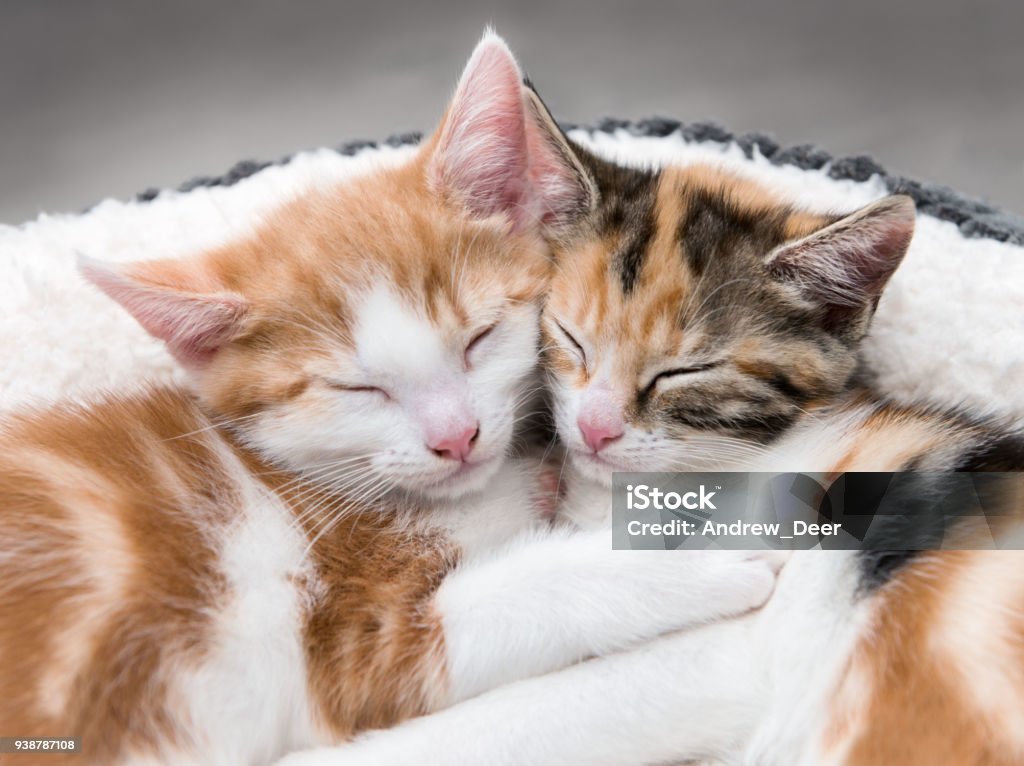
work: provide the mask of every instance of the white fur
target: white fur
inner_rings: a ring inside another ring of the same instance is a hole
[[[413,720],[390,730],[368,734],[342,750],[323,749],[288,756],[280,766],[395,766],[417,762],[437,766],[549,764],[599,766],[666,762],[699,740],[703,743],[696,751],[704,755],[719,755],[712,742],[723,738],[727,746],[755,724],[760,707],[745,670],[749,658],[731,651],[751,638],[750,617],[660,639],[638,650],[574,666],[562,672],[506,686],[426,718]]]
[[[856,609],[848,595],[855,582],[853,555],[841,552],[808,551],[795,554],[782,573],[776,594],[762,612],[658,639],[637,650],[593,660],[557,673],[510,684],[428,717],[410,721],[386,732],[372,733],[343,748],[315,750],[286,757],[281,766],[397,766],[415,762],[443,766],[467,764],[553,766],[630,766],[696,760],[735,764],[816,764],[815,755],[802,760],[828,698],[827,694],[860,622],[863,609]]]
[[[209,649],[200,653],[179,650],[172,642],[158,648],[167,661],[154,683],[167,680],[168,704],[181,723],[180,736],[138,750],[126,749],[118,763],[140,766],[147,764],[233,766],[271,762],[284,753],[326,741],[310,709],[302,633],[303,615],[317,589],[315,574],[306,556],[306,541],[285,505],[252,477],[226,444],[211,442],[228,474],[220,491],[233,498],[240,512],[227,527],[223,527],[224,509],[201,504],[180,511],[190,515],[218,552],[217,566],[224,580],[209,583],[212,604],[208,616],[212,623]],[[103,549],[87,535],[94,555],[118,558],[112,545]],[[131,651],[131,646],[108,646],[103,652]],[[104,572],[110,562],[96,562],[91,569]]]
[[[599,656],[647,640],[665,632],[744,613],[764,602],[775,583],[771,564],[755,554],[730,551],[702,551],[693,556],[668,556],[655,551],[625,552],[612,550],[608,529],[588,533],[564,532],[512,544],[507,552],[488,560],[478,560],[450,575],[440,587],[435,603],[444,623],[452,703],[510,681],[559,669],[590,656]]]
[[[324,484],[333,484],[351,497],[353,492],[373,498],[395,489],[426,496],[454,498],[483,488],[498,470],[508,450],[527,389],[535,384],[538,337],[536,307],[529,305],[500,306],[500,322],[474,352],[473,364],[467,368],[464,350],[470,338],[450,337],[424,317],[422,310],[386,284],[377,284],[355,303],[354,351],[327,336],[320,338],[330,358],[312,360],[307,371],[317,382],[304,393],[301,402],[289,402],[267,411],[246,425],[252,445],[297,470],[312,469],[311,477]],[[465,463],[436,455],[430,446],[438,433],[457,430],[460,423],[479,426],[479,435]],[[331,387],[327,381],[354,387],[373,387],[380,391],[346,391]]]
[[[483,491],[444,505],[419,520],[419,525],[439,527],[450,533],[463,550],[463,562],[441,585],[431,606],[443,622],[448,691],[444,704],[450,704],[511,681],[556,670],[589,656],[606,654],[648,640],[664,632],[743,613],[763,603],[774,585],[777,556],[736,551],[703,551],[691,557],[666,556],[658,552],[624,552],[612,550],[606,523],[585,534],[573,529],[552,530],[540,524],[533,506],[537,468],[526,461],[509,461]],[[583,486],[577,492],[579,506],[608,505],[606,493]]]
[[[189,734],[190,746],[178,756],[201,764],[232,766],[243,763],[265,763],[296,748],[324,741],[313,718],[309,699],[302,633],[303,614],[316,591],[315,571],[305,555],[307,541],[284,504],[251,478],[243,466],[224,449],[224,462],[234,466],[233,476],[244,512],[236,524],[225,532],[218,561],[228,589],[211,616],[214,621],[213,648],[202,655],[196,666],[170,668],[176,682],[170,692],[188,712],[182,728]]]
[[[709,551],[685,558],[652,552],[626,553],[611,551],[608,532],[543,531],[532,506],[533,486],[523,464],[513,461],[489,485],[495,491],[472,494],[413,521],[417,525],[447,529],[465,549],[466,562],[440,586],[432,607],[443,624],[448,696],[437,704],[450,704],[506,682],[558,669],[592,654],[602,654],[640,643],[666,631],[749,611],[767,599],[775,579],[773,559],[741,552]],[[226,584],[210,614],[214,624],[212,648],[194,660],[165,668],[171,678],[170,707],[179,714],[188,739],[124,758],[123,763],[150,763],[231,765],[268,763],[283,754],[329,741],[310,704],[301,630],[302,615],[319,593],[314,569],[306,557],[307,542],[283,503],[254,480],[226,447],[220,457],[231,472],[223,491],[234,493],[242,510],[236,522],[219,535],[219,564]]]

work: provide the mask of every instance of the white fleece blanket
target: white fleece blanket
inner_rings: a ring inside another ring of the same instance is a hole
[[[0,411],[66,396],[79,398],[104,389],[127,390],[147,380],[165,380],[178,374],[168,354],[112,302],[78,278],[74,265],[76,251],[115,262],[185,255],[228,241],[250,230],[265,211],[312,186],[342,182],[381,163],[399,162],[413,151],[412,146],[381,145],[349,154],[325,149],[298,154],[284,164],[271,166],[231,185],[162,192],[153,201],[107,201],[80,215],[45,215],[18,227],[0,227]],[[911,249],[881,303],[865,353],[882,389],[898,399],[959,405],[998,414],[1024,426],[1024,248],[991,239],[965,237],[956,224],[921,213]],[[680,131],[664,137],[637,136],[633,130],[573,131],[571,136],[613,158],[633,164],[713,162],[757,178],[815,210],[849,211],[887,193],[885,178],[876,174],[864,182],[830,177],[829,166],[807,170],[791,164],[773,164],[755,148],[750,157],[732,140],[686,140]]]

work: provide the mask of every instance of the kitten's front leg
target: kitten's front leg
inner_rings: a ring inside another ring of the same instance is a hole
[[[633,651],[590,661],[556,673],[502,687],[435,714],[407,722],[389,730],[370,732],[348,745],[300,753],[288,757],[279,766],[402,766],[413,763],[429,766],[522,766],[639,766],[705,759],[720,763],[739,764],[745,744],[764,713],[767,695],[762,659],[753,643],[755,614],[659,639]]]
[[[445,660],[448,672],[448,705],[509,682],[554,671],[593,656],[602,656],[676,630],[742,614],[762,605],[771,592],[781,559],[773,552],[711,551],[613,551],[609,529],[585,533],[565,530],[522,542],[493,559],[468,563],[445,578],[432,605],[443,626]]]
[[[612,549],[610,525],[611,491],[568,472],[560,515],[569,523],[591,528],[588,532],[564,528],[530,539],[522,538],[499,555],[469,562],[445,579],[432,606],[442,622],[450,704],[513,681],[557,670],[592,656],[601,656],[651,639],[663,633],[742,614],[765,603],[784,557],[777,552],[709,551],[625,551]]]

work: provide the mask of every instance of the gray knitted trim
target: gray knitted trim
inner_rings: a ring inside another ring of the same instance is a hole
[[[607,118],[594,125],[562,125],[565,130],[580,129],[611,134],[620,129],[638,137],[665,137],[678,132],[688,142],[712,142],[738,145],[749,159],[756,150],[775,165],[791,165],[808,170],[819,170],[827,165],[830,178],[863,182],[875,175],[881,176],[890,192],[906,194],[914,199],[920,212],[955,223],[964,237],[987,238],[1024,246],[1024,219],[983,202],[966,197],[946,187],[916,181],[887,173],[876,161],[865,155],[836,158],[816,145],[806,144],[784,147],[771,137],[760,133],[748,133],[737,136],[714,122],[683,123],[669,118],[656,117],[635,121]],[[197,177],[179,187],[179,191],[186,192],[196,188],[231,185],[272,165],[288,163],[290,156],[274,162],[241,161],[223,175]],[[383,145],[397,147],[419,143],[421,133],[405,133],[392,136],[384,141],[352,141],[337,147],[337,152],[348,156]],[[139,201],[150,201],[160,193],[159,189],[149,189],[136,196]]]

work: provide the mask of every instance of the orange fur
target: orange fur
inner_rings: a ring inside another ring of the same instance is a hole
[[[931,766],[1007,766],[1024,761],[1024,619],[1024,555],[1019,551],[948,551],[928,554],[895,578],[877,595],[871,625],[858,644],[834,696],[833,707],[822,744],[829,757],[848,766],[882,766],[886,764],[927,764]]]
[[[350,298],[378,282],[388,283],[432,322],[453,348],[461,349],[476,330],[469,318],[496,315],[507,305],[537,303],[550,270],[547,248],[536,232],[514,233],[504,217],[472,218],[429,186],[427,166],[434,143],[428,141],[414,160],[402,167],[378,171],[337,188],[312,192],[272,213],[254,236],[195,258],[129,266],[124,272],[135,280],[185,293],[209,292],[242,297],[246,305],[231,341],[206,361],[195,387],[198,399],[180,391],[158,390],[136,397],[111,397],[84,407],[65,405],[13,418],[0,438],[0,525],[0,590],[5,608],[0,611],[0,732],[26,736],[80,736],[89,762],[107,763],[132,752],[143,753],[190,739],[171,682],[174,673],[200,662],[209,648],[211,624],[226,595],[219,560],[221,540],[243,512],[238,465],[286,503],[312,542],[312,572],[296,572],[291,582],[305,606],[303,631],[311,705],[327,740],[341,739],[367,727],[381,727],[437,706],[445,690],[443,638],[437,618],[426,609],[431,595],[458,558],[458,550],[443,536],[407,529],[379,500],[346,506],[340,498],[331,509],[344,518],[325,535],[306,512],[323,500],[325,490],[307,491],[236,438],[231,425],[259,410],[287,403],[317,419],[319,373],[332,368],[331,348],[352,347]]]
[[[86,409],[68,408],[19,418],[8,431],[0,456],[0,494],[7,499],[2,515],[7,538],[0,645],[6,668],[0,676],[0,728],[27,736],[80,736],[92,761],[107,762],[120,753],[186,737],[167,690],[171,674],[201,659],[209,641],[211,614],[224,604],[225,586],[218,564],[219,542],[243,512],[234,459],[246,464],[271,489],[283,487],[287,478],[215,430],[188,396],[158,389],[143,397],[110,399]],[[458,554],[444,538],[411,534],[377,502],[374,507],[355,508],[313,548],[316,578],[298,576],[293,584],[309,607],[304,619],[310,685],[324,726],[336,737],[345,737],[362,727],[386,725],[432,707],[444,686],[443,650],[438,623],[422,607]],[[293,504],[297,516],[311,502]],[[318,531],[307,519],[310,539]]]
[[[188,659],[204,650],[208,609],[215,604],[221,584],[215,565],[214,539],[236,512],[214,434],[198,434],[184,442],[171,440],[204,426],[207,422],[183,396],[161,390],[146,398],[108,401],[90,410],[72,408],[20,418],[7,432],[0,453],[0,492],[5,533],[3,591],[5,608],[0,616],[0,651],[5,668],[0,677],[0,729],[26,736],[81,736],[95,761],[110,760],[120,750],[144,746],[149,738],[174,739],[179,733],[165,710],[167,671],[173,658]],[[153,513],[153,509],[189,508],[189,514]]]
[[[351,312],[345,297],[358,294],[382,279],[406,295],[458,345],[474,328],[466,328],[467,307],[500,296],[512,303],[538,301],[550,267],[546,250],[537,236],[511,234],[501,219],[472,220],[455,207],[441,206],[427,183],[424,159],[403,166],[378,172],[336,189],[316,191],[273,213],[258,233],[246,242],[233,244],[204,256],[218,286],[251,297],[253,309],[236,344],[215,360],[208,387],[199,392],[221,412],[232,417],[245,415],[251,403],[278,400],[301,393],[303,378],[295,379],[294,370],[303,366],[295,354],[304,355],[311,369],[331,363],[317,351],[317,336],[325,326],[343,342],[350,344]],[[466,262],[466,252],[472,247],[472,263]],[[419,156],[429,157],[429,143]]]

